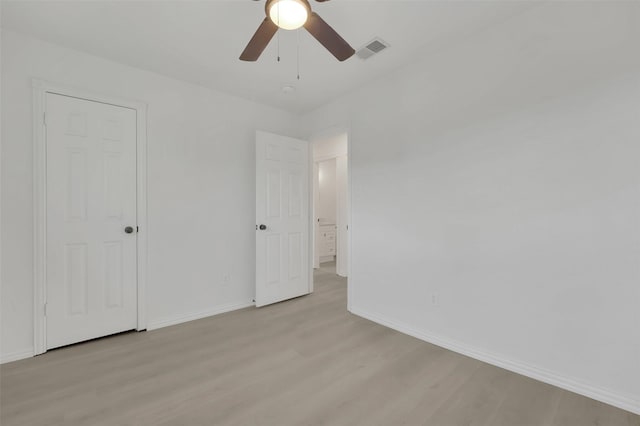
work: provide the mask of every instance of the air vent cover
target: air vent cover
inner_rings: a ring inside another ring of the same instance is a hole
[[[356,55],[362,59],[367,59],[376,54],[384,50],[390,46],[382,40],[376,37],[375,39],[366,44],[365,46],[357,50]]]

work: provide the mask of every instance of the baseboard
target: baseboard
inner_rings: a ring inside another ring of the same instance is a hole
[[[147,326],[147,330],[153,330],[183,323],[208,317],[236,310],[254,306],[255,302],[242,302],[244,303],[239,303],[223,305],[206,310],[201,311],[197,311],[171,317],[155,320],[148,321]]]
[[[3,364],[24,359],[34,357],[34,352],[32,347],[30,349],[19,351],[12,352],[0,355],[0,364]]]
[[[162,319],[149,321],[147,325],[147,330],[152,330],[208,317],[236,310],[254,306],[254,302],[246,302],[244,303],[238,303],[219,306],[208,310],[193,312],[186,314]],[[34,357],[34,352],[33,348],[24,350],[12,352],[4,354],[0,354],[0,364],[3,364],[23,359]]]
[[[406,324],[387,319],[383,316],[358,307],[350,306],[349,311],[354,314],[405,334],[481,361],[558,387],[640,415],[640,401],[611,391],[586,384],[572,378],[525,363],[509,359],[498,354],[486,352],[447,338],[418,330]]]

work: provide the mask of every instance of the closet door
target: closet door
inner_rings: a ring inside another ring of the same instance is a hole
[[[136,147],[136,110],[77,98],[48,93],[46,99],[46,349],[53,348],[136,328],[137,324]]]

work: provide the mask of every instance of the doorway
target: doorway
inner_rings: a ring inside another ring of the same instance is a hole
[[[325,272],[329,271],[342,277],[349,277],[349,219],[350,215],[348,181],[349,172],[348,145],[348,134],[346,130],[340,129],[327,132],[312,138],[313,156],[313,175],[314,259],[314,268]]]

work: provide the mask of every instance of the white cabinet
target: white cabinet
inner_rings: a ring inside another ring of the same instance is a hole
[[[336,254],[336,229],[335,225],[320,225],[319,228],[319,245],[318,243],[319,253],[320,257],[335,256]]]

